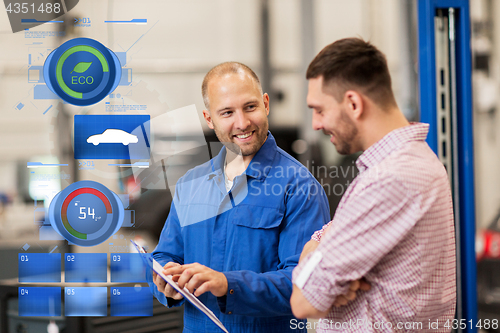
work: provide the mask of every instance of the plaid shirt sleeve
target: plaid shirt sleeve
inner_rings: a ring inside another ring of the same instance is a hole
[[[321,311],[325,311],[331,307],[336,297],[346,293],[350,282],[362,278],[369,271],[407,235],[419,219],[422,214],[420,207],[421,196],[417,193],[412,193],[399,181],[393,175],[387,175],[370,183],[362,190],[349,199],[341,214],[335,217],[328,233],[323,234],[316,250],[321,252],[323,258],[313,269],[311,274],[302,288],[302,293],[312,306]],[[298,265],[293,273],[293,283],[299,277],[310,256]]]
[[[327,227],[330,226],[333,221],[331,221],[326,224],[320,229],[314,232],[312,236],[311,235],[311,239],[316,241],[319,242],[320,242],[322,236]]]

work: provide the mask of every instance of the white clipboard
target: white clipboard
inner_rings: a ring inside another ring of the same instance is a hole
[[[163,274],[163,266],[150,256],[141,255],[145,263],[150,267],[169,284],[178,292],[184,296],[184,298],[210,318],[214,323],[226,333],[229,333],[225,327],[209,308],[208,308],[194,295],[186,288],[181,289],[175,281],[173,281],[172,276]],[[130,240],[140,254],[147,254],[147,253],[142,246],[140,246],[132,240]]]

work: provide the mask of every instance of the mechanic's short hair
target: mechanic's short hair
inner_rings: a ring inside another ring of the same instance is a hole
[[[224,62],[212,68],[205,76],[202,85],[202,94],[205,107],[209,110],[208,85],[211,79],[232,73],[237,74],[241,73],[245,73],[249,75],[254,79],[258,86],[261,94],[262,94],[262,88],[261,83],[256,73],[252,69],[245,65],[241,63],[237,62]]]

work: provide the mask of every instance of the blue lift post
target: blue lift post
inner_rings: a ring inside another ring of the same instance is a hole
[[[467,328],[461,331],[476,332],[476,324],[478,319],[475,244],[475,210],[473,150],[472,84],[471,77],[472,73],[470,39],[470,23],[469,0],[418,0],[419,77],[420,101],[420,121],[431,124],[427,141],[430,147],[438,154],[439,146],[438,137],[443,125],[438,120],[438,105],[436,69],[435,18],[440,9],[446,13],[453,13],[455,29],[454,44],[450,44],[450,48],[454,48],[454,57],[450,56],[450,71],[454,72],[450,77],[450,84],[453,88],[451,93],[450,104],[454,104],[455,113],[451,135],[454,143],[451,150],[455,161],[453,168],[447,166],[449,172],[452,172],[452,187],[455,198],[454,199],[457,230],[457,320],[465,319],[467,323]]]

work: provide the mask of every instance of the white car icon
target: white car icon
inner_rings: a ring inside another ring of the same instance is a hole
[[[106,129],[102,134],[98,134],[88,137],[87,143],[91,143],[96,146],[102,143],[121,143],[124,145],[128,145],[131,143],[137,143],[138,139],[137,136],[131,134],[125,131],[118,129]]]

